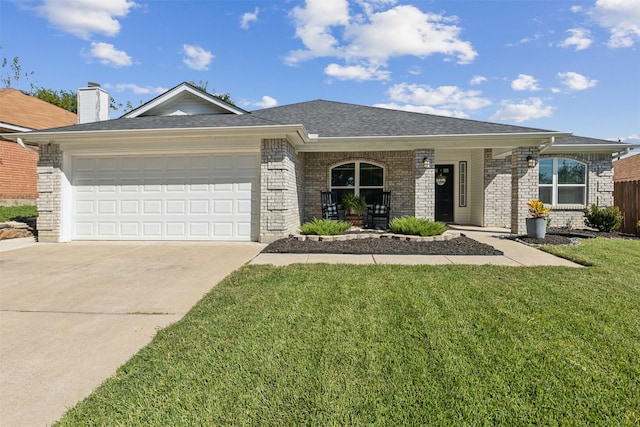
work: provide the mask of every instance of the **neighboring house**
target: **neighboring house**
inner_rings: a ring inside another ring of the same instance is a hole
[[[514,233],[524,233],[528,199],[540,198],[554,207],[552,221],[558,225],[582,225],[582,210],[587,204],[612,205],[612,154],[626,151],[628,144],[574,136],[567,132],[559,132],[318,100],[248,112],[183,83],[118,119],[19,134],[25,143],[40,146],[39,233],[41,240],[253,240],[268,242],[290,235],[304,221],[321,215],[320,191],[333,190],[342,194],[353,191],[371,200],[383,190],[392,192],[391,217],[408,215],[462,224],[507,227]]]
[[[16,89],[6,88],[8,89],[0,89],[0,133],[24,132],[36,129],[41,129],[74,124],[78,121],[75,114],[31,96],[27,95]],[[0,139],[0,205],[12,205],[35,204],[38,197],[38,190],[37,185],[38,175],[37,171],[38,153],[32,148],[24,148],[12,140]]]
[[[613,164],[614,174],[613,178],[614,182],[631,181],[640,181],[640,153],[639,153],[614,161]]]

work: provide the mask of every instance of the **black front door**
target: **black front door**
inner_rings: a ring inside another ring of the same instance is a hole
[[[454,222],[454,198],[453,165],[436,165],[435,170],[435,220],[443,222]]]

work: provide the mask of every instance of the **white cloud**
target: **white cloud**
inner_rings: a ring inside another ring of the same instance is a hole
[[[561,80],[561,83],[571,90],[576,91],[586,90],[587,89],[595,86],[598,80],[591,80],[585,76],[578,73],[572,72],[557,73],[557,77]]]
[[[162,87],[153,87],[147,86],[143,87],[132,83],[121,83],[114,85],[105,85],[105,88],[109,88],[112,87],[118,92],[130,91],[137,95],[144,95],[151,94],[156,95],[161,94],[167,91],[169,89]]]
[[[487,82],[487,78],[483,76],[478,75],[474,75],[470,82],[471,85],[477,85]]]
[[[391,86],[388,91],[388,95],[392,103],[375,105],[385,108],[389,108],[443,115],[457,117],[467,117],[466,111],[479,109],[487,106],[491,104],[489,100],[481,97],[482,91],[465,91],[455,86],[441,86],[436,88],[426,85],[419,85],[406,83],[402,83]]]
[[[578,29],[570,29],[566,31],[572,35],[566,39],[557,45],[563,47],[569,48],[573,47],[577,51],[583,50],[589,48],[593,41],[589,30],[577,28]]]
[[[513,121],[518,123],[533,119],[548,117],[552,116],[554,107],[544,105],[542,99],[535,97],[529,98],[518,103],[503,102],[503,108],[495,113],[490,119],[491,120],[507,122]]]
[[[253,103],[252,105],[262,108],[270,108],[274,107],[278,105],[278,101],[275,99],[269,96],[266,96],[266,95],[262,97],[261,101]]]
[[[524,74],[519,74],[517,79],[513,80],[511,84],[511,89],[518,91],[535,91],[540,90],[537,80],[532,76]]]
[[[462,111],[455,111],[444,109],[440,109],[429,106],[419,105],[403,104],[405,105],[394,103],[381,103],[379,104],[375,104],[374,107],[384,108],[388,109],[406,111],[443,116],[461,118],[468,118],[468,115]]]
[[[608,43],[609,47],[616,48],[632,47],[636,42],[640,41],[640,0],[597,0],[595,6],[587,13],[600,25],[610,31],[610,37]]]
[[[253,22],[257,22],[259,10],[260,9],[256,7],[252,13],[248,12],[242,15],[240,25],[242,29],[247,29],[249,28],[249,24]]]
[[[387,62],[391,58],[409,55],[424,58],[436,54],[443,54],[447,59],[456,58],[458,63],[464,64],[472,62],[477,55],[470,42],[464,41],[460,38],[461,29],[456,24],[458,18],[434,13],[426,13],[413,6],[407,5],[400,5],[389,8],[397,2],[390,0],[371,1],[359,0],[354,3],[361,8],[361,13],[350,13],[348,0],[307,0],[304,7],[295,7],[291,13],[296,30],[296,35],[306,48],[289,52],[286,62],[291,65],[315,58],[324,57],[331,57],[345,60],[345,68],[357,66],[367,70],[386,66]],[[379,79],[379,73],[372,73],[370,78]],[[335,66],[327,71],[336,71]]]
[[[336,64],[331,64],[326,67],[324,71],[328,76],[341,80],[353,80],[357,81],[374,80],[388,80],[390,76],[390,71],[382,71],[377,68],[379,67],[372,66],[366,67],[361,65],[349,66],[343,66]]]
[[[184,44],[183,47],[183,53],[185,57],[182,62],[190,68],[196,70],[208,70],[208,67],[214,57],[212,53],[206,50],[201,47],[192,45]]]
[[[421,75],[422,73],[422,68],[418,66],[412,66],[408,71],[409,74],[414,75]]]
[[[346,0],[307,0],[306,7],[295,7],[290,14],[293,19],[296,30],[296,36],[301,39],[307,50],[297,50],[291,52],[286,60],[289,64],[293,64],[317,57],[330,56],[339,56],[338,41],[331,33],[332,27],[349,25],[349,15],[348,4]]]
[[[132,65],[132,59],[125,51],[117,50],[112,44],[100,42],[92,42],[90,51],[88,56],[98,59],[100,63],[118,68]]]
[[[88,39],[93,34],[100,34],[108,36],[115,36],[120,32],[121,26],[118,19],[126,16],[133,7],[138,6],[135,2],[127,0],[44,0],[35,9],[40,15],[44,17],[55,27],[82,38]]]

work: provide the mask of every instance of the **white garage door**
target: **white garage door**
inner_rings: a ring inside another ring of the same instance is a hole
[[[73,159],[72,185],[73,199],[71,232],[73,240],[233,240],[248,241],[257,239],[258,207],[258,175],[259,167],[257,155],[227,155],[206,154],[198,155],[164,156],[77,157]]]

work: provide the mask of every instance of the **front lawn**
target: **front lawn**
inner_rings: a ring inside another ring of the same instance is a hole
[[[11,220],[19,221],[23,220],[27,218],[38,217],[37,207],[33,205],[23,205],[21,206],[0,206],[0,222],[13,221]]]
[[[640,242],[606,239],[583,240],[581,246],[553,249],[567,256],[590,262],[590,268],[466,266],[359,266],[339,265],[247,266],[231,275],[199,302],[181,322],[159,332],[157,337],[84,401],[66,413],[59,425],[498,425],[639,425],[640,413]]]

